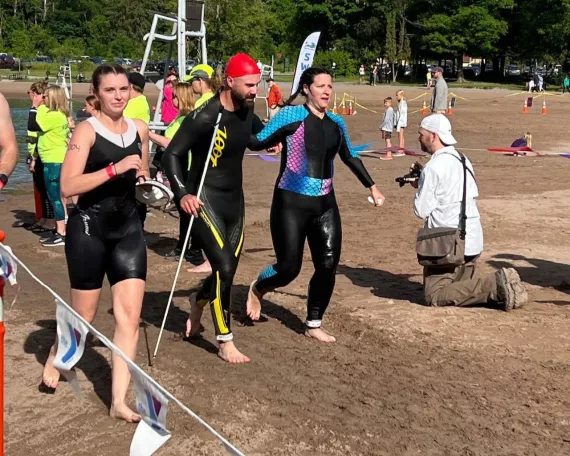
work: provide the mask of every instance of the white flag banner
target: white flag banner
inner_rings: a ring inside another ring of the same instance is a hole
[[[136,395],[137,410],[143,418],[138,425],[130,447],[130,456],[150,456],[169,440],[171,436],[170,432],[166,428],[166,420],[168,401],[166,397],[147,379],[137,371],[129,367]]]
[[[71,371],[81,358],[84,352],[86,339],[89,330],[87,326],[67,309],[64,304],[56,300],[56,309],[58,348],[54,362],[54,367],[59,370],[71,385],[75,393],[79,396],[79,386],[75,372]]]
[[[17,280],[16,276],[17,272],[17,264],[9,247],[5,246],[0,243],[0,276],[9,282],[13,286],[17,284]]]
[[[143,419],[138,423],[130,448],[130,456],[151,456],[171,438],[171,433],[162,433],[156,430]]]
[[[298,87],[299,81],[301,76],[303,72],[313,64],[314,57],[320,36],[320,32],[314,32],[308,36],[305,40],[301,49],[296,68],[295,71],[291,94],[295,93]]]

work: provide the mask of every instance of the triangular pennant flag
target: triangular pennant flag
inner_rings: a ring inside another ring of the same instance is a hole
[[[146,378],[139,372],[129,366],[136,395],[137,409],[141,415],[142,419],[138,426],[132,441],[130,449],[130,456],[150,456],[164,444],[170,438],[171,434],[166,428],[166,420],[168,401],[166,397]]]
[[[77,363],[81,358],[84,352],[86,339],[88,333],[88,329],[86,325],[68,310],[64,304],[56,300],[57,306],[56,312],[58,343],[58,348],[54,362],[54,367],[63,372],[70,371]]]
[[[170,439],[171,434],[165,431],[158,431],[148,424],[146,420],[142,419],[138,424],[130,447],[130,456],[151,456]]]

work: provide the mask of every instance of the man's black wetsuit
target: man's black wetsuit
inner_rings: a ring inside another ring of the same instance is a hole
[[[283,143],[281,166],[274,192],[270,218],[270,227],[277,263],[268,267],[261,272],[255,285],[256,289],[263,294],[285,286],[296,278],[301,269],[305,240],[308,240],[315,271],[309,285],[307,305],[307,326],[311,328],[320,327],[323,315],[328,305],[334,288],[336,268],[340,258],[342,238],[341,222],[333,187],[333,163],[337,154],[365,187],[370,188],[374,183],[352,146],[343,119],[339,116],[328,112],[322,119],[313,114],[306,105],[284,107],[256,137],[252,137],[249,147],[253,150],[260,150],[278,143]]]
[[[244,239],[244,204],[242,184],[242,163],[245,150],[251,134],[259,131],[264,127],[251,108],[243,108],[233,112],[223,110],[219,93],[213,98],[189,115],[185,119],[163,155],[162,164],[170,182],[172,191],[180,201],[187,194],[196,195],[209,150],[216,120],[221,110],[223,111],[200,199],[204,204],[192,230],[200,240],[206,255],[212,266],[212,274],[204,283],[197,296],[197,304],[203,306],[210,302],[217,340],[221,342],[229,341],[233,338],[230,328],[231,289]],[[192,153],[192,164],[186,180],[184,180],[184,167],[190,149]]]

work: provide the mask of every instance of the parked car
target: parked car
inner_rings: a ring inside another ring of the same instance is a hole
[[[11,55],[5,54],[4,55],[0,55],[0,69],[13,69],[16,65],[17,63]]]
[[[506,69],[506,74],[510,76],[517,76],[521,75],[521,72],[519,66],[515,64],[509,64]]]

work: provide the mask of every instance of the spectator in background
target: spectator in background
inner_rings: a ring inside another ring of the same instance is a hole
[[[434,113],[445,114],[447,110],[448,88],[447,84],[443,77],[443,67],[434,67],[432,71],[433,78],[436,80],[431,100],[431,112]]]
[[[39,132],[38,143],[38,152],[44,165],[44,178],[48,197],[54,209],[56,224],[56,230],[53,236],[40,239],[41,243],[47,247],[65,245],[67,210],[61,195],[60,182],[61,166],[64,160],[67,150],[70,127],[70,116],[68,100],[63,89],[57,86],[51,86],[45,90],[43,97],[45,102],[38,107],[34,125],[29,125],[28,129]]]
[[[283,98],[282,94],[274,79],[270,78],[267,80],[269,89],[268,98],[267,102],[269,107],[269,120],[273,119],[280,109],[282,104]]]
[[[143,75],[139,73],[134,72],[129,74],[129,82],[131,85],[130,96],[128,104],[123,113],[124,117],[141,120],[148,125],[150,122],[150,108],[146,96],[144,96],[145,79]]]
[[[563,82],[563,86],[562,88],[563,94],[566,92],[570,92],[570,79],[568,75],[566,75]]]
[[[175,74],[171,74],[166,78],[163,92],[163,96],[161,110],[161,121],[166,125],[170,125],[178,116],[178,110],[174,103],[174,89],[177,82],[177,78]]]
[[[28,118],[28,148],[29,156],[27,161],[29,170],[32,174],[33,178],[34,190],[38,193],[39,197],[36,201],[40,201],[36,206],[36,222],[32,223],[23,223],[22,227],[34,233],[45,233],[55,229],[54,211],[47,194],[44,176],[44,166],[38,154],[37,148],[38,144],[38,132],[30,130],[30,126],[36,125],[37,108],[44,104],[43,95],[47,87],[46,82],[35,82],[31,86],[27,93],[32,104]]]
[[[373,63],[370,67],[370,71],[369,80],[370,86],[375,86],[376,84],[376,76],[378,69],[378,68],[377,64]]]
[[[362,63],[359,68],[359,84],[363,84],[363,82],[365,75],[365,67]]]
[[[129,101],[123,113],[123,117],[141,120],[148,125],[150,122],[150,108],[146,96],[143,94],[145,85],[145,79],[143,75],[139,73],[133,72],[129,74],[128,79],[131,86]],[[143,226],[146,219],[147,209],[146,205],[137,201],[137,210]]]

